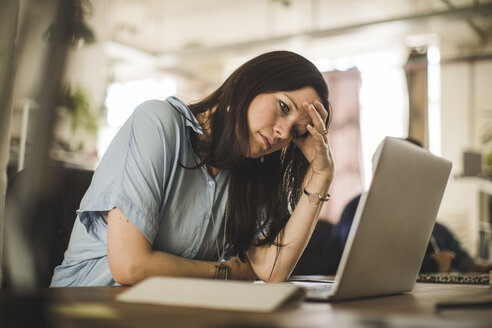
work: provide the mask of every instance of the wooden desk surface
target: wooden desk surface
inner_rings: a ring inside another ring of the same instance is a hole
[[[115,296],[127,287],[99,287],[43,289],[42,293],[48,301],[46,305],[50,327],[177,327],[181,328],[196,327],[234,328],[255,327],[261,328],[292,327],[449,327],[492,327],[492,307],[489,306],[436,310],[435,304],[442,301],[488,298],[492,297],[492,288],[482,285],[418,284],[411,293],[352,301],[332,303],[319,303],[305,302],[290,308],[266,314],[171,307],[165,306],[122,303],[115,301]],[[1,291],[0,295],[5,302],[5,291]]]

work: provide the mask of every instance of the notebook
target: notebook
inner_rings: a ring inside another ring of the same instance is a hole
[[[302,288],[288,283],[270,284],[255,284],[251,282],[185,278],[163,277],[151,277],[131,287],[116,296],[116,300],[124,302],[154,304],[172,306],[254,312],[271,312],[281,308],[294,305],[302,301],[305,296],[305,292]]]
[[[307,292],[307,300],[344,300],[402,293],[413,289],[429,240],[451,169],[451,162],[433,155],[424,149],[402,139],[387,137],[382,142],[375,155],[376,165],[372,181],[368,191],[361,196],[342,257],[334,280],[330,282],[309,279],[313,277],[291,277],[290,281],[305,288]]]

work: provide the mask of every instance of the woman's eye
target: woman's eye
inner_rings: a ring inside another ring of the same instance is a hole
[[[297,129],[293,129],[291,133],[292,137],[298,139],[302,139],[306,138],[309,134],[309,131],[307,131],[301,135],[299,131]]]
[[[290,109],[289,110],[288,104],[287,106],[284,102],[280,101],[279,100],[279,105],[281,110],[284,114],[288,114]]]

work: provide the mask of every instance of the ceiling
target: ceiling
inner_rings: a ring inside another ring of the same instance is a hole
[[[117,80],[132,79],[139,75],[164,71],[196,76],[206,82],[214,83],[223,77],[224,65],[231,65],[229,61],[239,60],[266,50],[282,48],[300,52],[311,58],[323,56],[335,57],[373,51],[395,44],[408,46],[423,45],[431,40],[440,44],[449,57],[483,52],[490,48],[492,32],[492,0],[260,0],[109,0],[105,2],[91,1],[94,13],[97,33],[104,41],[104,51],[111,61]]]

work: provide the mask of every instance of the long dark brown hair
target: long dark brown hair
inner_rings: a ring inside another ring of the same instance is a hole
[[[195,134],[192,138],[192,143],[195,150],[201,156],[202,161],[199,166],[206,164],[221,169],[230,169],[231,175],[226,222],[227,226],[227,242],[232,248],[233,254],[244,260],[248,249],[252,244],[259,228],[265,236],[256,242],[257,246],[268,244],[278,244],[276,237],[286,224],[302,192],[301,188],[309,164],[298,147],[293,142],[281,150],[265,156],[263,161],[244,157],[249,148],[249,133],[247,117],[248,108],[252,100],[259,94],[283,91],[294,91],[308,86],[313,87],[326,109],[330,110],[328,99],[328,88],[321,74],[315,66],[305,58],[292,52],[284,51],[275,51],[260,55],[247,62],[234,71],[218,89],[202,101],[189,105],[190,110],[196,115],[216,108],[215,112],[209,117],[210,135],[208,139],[199,139]],[[331,119],[329,114],[326,124]]]

